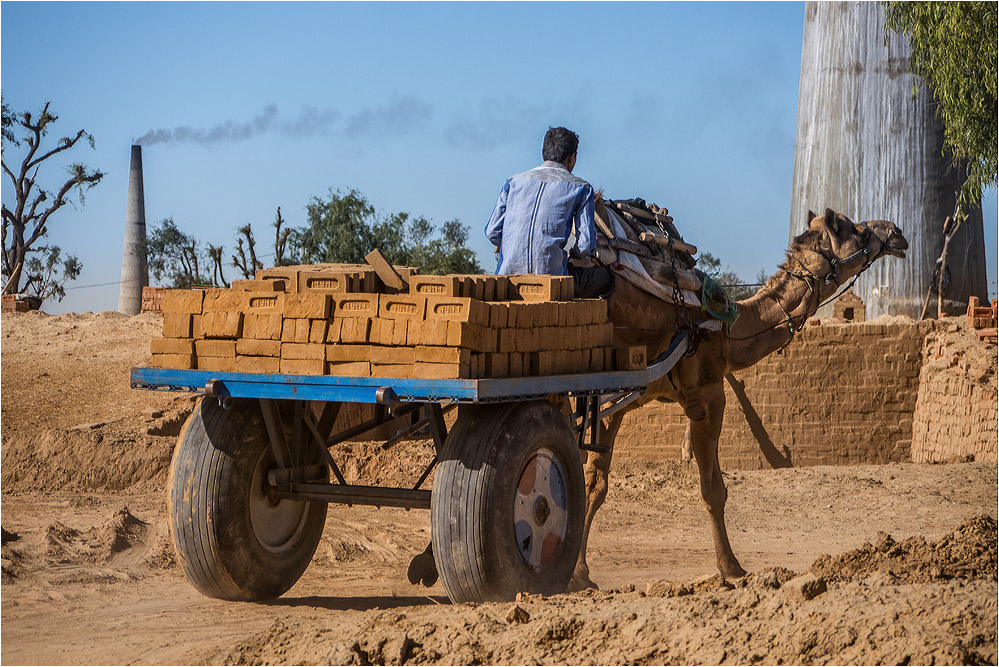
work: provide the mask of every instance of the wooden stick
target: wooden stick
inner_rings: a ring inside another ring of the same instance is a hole
[[[649,275],[657,281],[666,285],[672,285],[674,281],[674,277],[680,288],[696,291],[701,289],[702,284],[699,278],[693,273],[678,267],[675,273],[670,265],[654,260],[649,260],[646,265],[649,270]]]
[[[653,242],[663,247],[669,247],[670,243],[669,237],[651,232],[642,232],[639,239],[644,242]],[[696,255],[698,251],[696,247],[674,238],[672,241],[673,248],[679,251],[684,252],[690,255]]]

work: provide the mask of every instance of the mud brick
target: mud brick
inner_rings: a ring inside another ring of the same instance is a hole
[[[365,260],[372,268],[381,282],[389,293],[398,293],[404,291],[408,291],[408,285],[402,277],[387,260],[379,249],[375,248],[365,256]]]
[[[558,326],[558,322],[559,302],[541,302],[534,305],[535,321],[535,326],[551,327]]]
[[[326,361],[326,345],[321,344],[301,343],[283,343],[281,347],[281,355],[282,359],[293,360],[315,360]]]
[[[286,295],[282,293],[246,292],[238,295],[241,297],[238,309],[245,314],[262,314],[283,315]]]
[[[373,363],[403,365],[412,365],[415,360],[415,348],[409,347],[375,346],[368,346],[369,350],[369,355],[368,360]]]
[[[274,356],[237,356],[235,360],[235,367],[237,372],[246,373],[280,373],[281,358]]]
[[[646,350],[645,346],[613,347],[615,366],[618,370],[640,370],[646,368]]]
[[[342,320],[333,319],[329,321],[327,326],[325,343],[336,343],[340,342],[342,322]]]
[[[222,372],[237,372],[236,365],[236,361],[235,357],[213,357],[209,356],[205,357],[199,356],[197,359],[198,369],[203,370]]]
[[[372,318],[355,318],[351,317],[342,319],[340,337],[342,343],[355,344],[367,343],[369,339]],[[382,336],[384,337],[384,328]]]
[[[235,350],[237,356],[250,356],[279,357],[281,354],[281,342],[278,340],[259,340],[243,338],[236,341]]]
[[[360,318],[365,317],[370,318],[378,316],[379,300],[380,295],[374,294],[351,294],[347,295],[339,295],[335,297],[335,316],[339,318]]]
[[[488,275],[482,279],[483,285],[483,293],[482,300],[489,302],[496,300],[496,286],[497,282],[496,277],[492,275]]]
[[[518,344],[518,335],[524,330],[505,328],[497,330],[497,351],[506,353],[518,351],[527,351]]]
[[[326,370],[327,374],[336,376],[357,377],[367,377],[371,375],[371,366],[370,362],[364,361],[357,361],[353,362],[339,362],[327,363]]]
[[[234,358],[236,355],[236,340],[219,340],[207,339],[195,341],[195,351],[198,357],[230,357]]]
[[[570,327],[566,330],[568,341],[566,347],[571,350],[580,350],[584,348],[583,335],[584,327],[580,326],[576,326],[574,327]]]
[[[283,312],[286,318],[319,319],[328,319],[331,314],[331,295],[312,292],[285,295]]]
[[[523,366],[524,354],[517,352],[509,353],[509,377],[519,377],[523,376]]]
[[[430,275],[426,276],[415,276],[411,278],[409,282],[410,294],[428,297],[438,296],[457,297],[461,296],[461,290],[463,283],[463,278],[458,275],[435,276]]]
[[[541,349],[540,342],[540,334],[538,329],[521,329],[519,328],[515,330],[514,347],[512,351],[517,351],[524,352],[535,351]]]
[[[573,351],[572,367],[574,372],[579,373],[587,371],[589,367],[590,357],[589,350],[582,349]]]
[[[520,303],[510,303],[508,306],[508,326],[519,328],[530,328],[535,326],[535,312],[530,304]]]
[[[463,280],[460,291],[460,297],[483,300],[485,287],[482,274],[465,275],[457,276]]]
[[[169,338],[192,338],[192,315],[180,313],[165,313],[163,317],[163,336]]]
[[[471,360],[471,351],[466,348],[420,346],[415,349],[414,362],[437,363],[447,363],[470,364]]]
[[[198,314],[191,316],[191,338],[198,339],[204,338],[204,331],[201,323],[202,315]]]
[[[593,372],[603,372],[604,368],[603,366],[604,356],[603,350],[598,348],[590,348],[589,353],[590,358],[588,364],[589,370]]]
[[[298,273],[298,287],[297,291],[301,293],[314,292],[329,294],[345,294],[358,291],[357,286],[359,279],[358,274],[347,271],[336,273],[312,271]]]
[[[489,303],[490,313],[489,327],[495,329],[501,329],[506,327],[508,322],[509,305],[505,303]]]
[[[600,324],[608,322],[609,318],[608,311],[608,302],[603,299],[589,299],[584,302],[588,305],[590,318],[588,323],[593,324]]]
[[[420,344],[428,346],[444,346],[448,345],[448,331],[450,322],[443,320],[428,320],[419,323],[422,334]],[[409,324],[416,324],[414,321]]]
[[[613,344],[614,330],[613,322],[607,322],[600,325],[598,340],[599,338],[599,344],[603,346],[609,346]]]
[[[409,320],[400,320],[384,320],[394,322],[394,325],[390,345],[395,346],[406,346],[407,344],[409,332]]]
[[[563,277],[561,288],[561,300],[565,301],[569,301],[573,300],[575,295],[574,280],[571,276]]]
[[[508,301],[509,285],[509,277],[505,275],[494,276],[496,280],[495,297],[496,301]]]
[[[469,369],[469,378],[480,378],[481,374],[479,369],[480,367],[480,354],[472,354]]]
[[[161,311],[165,314],[200,314],[202,310],[204,290],[166,290],[163,295],[161,306]]]
[[[536,353],[537,365],[537,375],[553,375],[558,373],[556,366],[557,362],[557,352],[551,351],[541,351]]]
[[[483,326],[489,326],[490,306],[483,301],[461,297],[432,297],[427,300],[426,320],[433,319],[466,322]]]
[[[453,347],[465,347],[477,352],[497,352],[497,331],[471,324],[459,322],[449,322],[447,340],[447,345]]]
[[[202,307],[202,313],[240,311],[245,296],[241,293],[225,289],[210,289],[204,291],[204,297]]]
[[[286,319],[288,320],[283,320],[281,341],[286,343],[295,342],[295,337],[297,326],[297,320]]]
[[[255,281],[284,280],[286,291],[295,293],[298,289],[298,277],[303,267],[270,267],[263,269],[259,269],[255,271]]]
[[[233,339],[241,337],[242,333],[242,322],[243,316],[241,312],[204,312],[201,316],[201,326],[203,334],[207,338],[229,338]]]
[[[486,373],[488,377],[497,378],[507,377],[509,374],[509,355],[504,353],[491,353],[486,355]]]
[[[322,375],[326,369],[326,362],[321,359],[290,359],[282,358],[280,361],[280,372],[283,374],[306,375]]]
[[[427,302],[426,297],[403,294],[383,294],[379,296],[378,316],[385,319],[396,319],[423,320],[426,314]]]
[[[326,342],[328,324],[328,320],[313,319],[315,320],[310,320],[310,329],[308,342],[313,343],[322,343]]]
[[[151,358],[151,366],[158,368],[185,369],[194,369],[197,367],[195,358],[193,354],[152,353]]]
[[[371,362],[372,350],[378,346],[362,345],[341,345],[327,345],[326,350],[326,361],[337,363],[354,362]]]
[[[150,341],[150,350],[151,354],[174,354],[187,355],[192,354],[194,349],[192,340],[180,338],[155,338]]]
[[[469,377],[470,371],[470,364],[451,363],[449,364],[443,363],[439,364],[435,363],[418,362],[414,364],[412,373],[413,377],[431,379],[460,379]]]
[[[371,363],[371,377],[382,377],[409,378],[413,376],[414,367],[410,364],[373,363]]]
[[[281,293],[285,292],[286,281],[284,279],[258,280],[247,279],[245,280],[234,280],[231,284],[231,289],[236,291],[262,293]]]
[[[589,308],[583,301],[566,301],[559,304],[560,307],[565,314],[563,325],[569,327],[577,326],[588,323],[589,315]]]
[[[264,340],[280,340],[283,326],[283,320],[280,314],[272,315],[245,314],[243,320],[243,337],[246,338]]]
[[[383,344],[382,341],[383,329],[388,321],[377,318],[372,318],[368,334],[368,342],[372,344]],[[338,323],[342,326],[342,320],[332,320]],[[333,343],[337,341],[329,341]]]
[[[509,291],[512,295],[508,294],[512,300],[527,301],[559,301],[563,300],[564,283],[573,281],[571,277],[565,276],[521,275],[509,276]]]
[[[423,345],[424,331],[425,320],[404,320],[407,328],[407,340],[406,344],[411,347]]]
[[[311,330],[311,320],[301,318],[293,320],[295,323],[295,331],[293,339],[293,343],[308,343]]]

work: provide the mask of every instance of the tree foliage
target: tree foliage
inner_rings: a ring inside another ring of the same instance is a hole
[[[185,289],[195,285],[217,284],[205,273],[213,264],[212,255],[203,247],[198,239],[181,231],[172,218],[166,218],[156,223],[146,242],[147,265],[150,272],[157,281],[167,280],[170,288]]]
[[[701,252],[698,256],[697,264],[699,269],[713,278],[721,284],[732,301],[737,301],[745,299],[751,296],[757,291],[758,287],[748,285],[733,272],[727,268],[723,268],[721,260],[715,257],[710,252]],[[757,276],[757,282],[766,283],[765,272],[761,269],[760,275],[764,276],[762,281]]]
[[[891,2],[883,2],[886,22],[885,35],[886,44],[893,32],[908,35],[912,52],[909,71],[926,82],[938,104],[937,115],[944,127],[944,151],[959,168],[966,169],[966,179],[961,194],[961,203],[966,206],[978,205],[985,187],[997,185],[997,125],[997,41],[999,6],[993,2]]]
[[[466,247],[470,230],[457,219],[448,221],[438,228],[423,216],[411,217],[408,213],[402,212],[379,216],[368,200],[357,190],[352,189],[345,193],[331,189],[325,198],[313,197],[306,207],[306,225],[300,229],[284,227],[279,208],[276,222],[275,263],[364,263],[364,257],[377,247],[391,264],[418,267],[423,274],[482,273],[474,252]],[[286,257],[286,246],[292,249]]]
[[[48,233],[48,224],[52,215],[71,200],[70,194],[75,191],[81,205],[85,202],[84,193],[99,183],[105,174],[79,163],[67,166],[68,178],[53,189],[43,188],[38,182],[40,172],[46,161],[74,147],[82,140],[94,147],[94,138],[82,128],[72,135],[60,138],[53,147],[42,148],[43,141],[59,117],[50,111],[50,103],[46,103],[37,117],[30,112],[16,112],[3,101],[2,110],[3,173],[10,179],[14,192],[13,208],[2,204],[2,229],[3,251],[0,260],[2,275],[7,279],[2,293],[11,294],[22,291],[22,279],[29,275],[30,282],[23,285],[41,291],[32,294],[35,298],[62,297],[65,281],[76,279],[82,267],[74,256],[62,257],[57,246],[37,245]],[[27,147],[19,163],[7,164],[13,148]]]

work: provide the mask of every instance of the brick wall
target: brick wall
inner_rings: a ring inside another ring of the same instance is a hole
[[[916,462],[948,462],[966,460],[997,462],[997,443],[999,439],[997,400],[996,348],[982,343],[973,327],[962,324],[953,324],[945,329],[929,333],[924,342],[924,363],[920,376],[920,391],[915,411],[912,451],[912,460]]]
[[[719,445],[722,469],[759,469],[775,467],[830,464],[881,463],[909,460],[913,436],[913,418],[917,402],[924,336],[935,324],[917,323],[905,318],[882,318],[866,323],[808,325],[783,352],[771,355],[753,367],[727,377],[725,421]],[[657,460],[680,457],[686,421],[677,405],[654,403],[626,416],[615,447],[615,457],[645,460]]]

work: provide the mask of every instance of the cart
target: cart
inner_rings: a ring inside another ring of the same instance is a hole
[[[300,578],[319,544],[329,503],[430,509],[432,545],[410,565],[410,578],[432,584],[438,574],[452,602],[512,600],[518,592],[553,594],[565,591],[579,554],[585,510],[582,451],[610,451],[599,444],[601,420],[641,399],[647,385],[665,375],[688,352],[687,332],[679,332],[664,353],[642,370],[499,379],[445,380],[234,373],[137,367],[131,369],[132,388],[203,393],[203,397],[181,430],[171,464],[168,483],[171,532],[186,576],[204,595],[227,600],[258,600],[280,596]],[[408,425],[384,443],[384,447],[417,433],[429,431],[436,455],[410,488],[347,484],[330,448],[408,414]],[[333,434],[338,410],[347,403],[374,404],[374,417]],[[449,431],[445,413],[460,408]],[[434,470],[433,490],[421,488]],[[422,572],[412,573],[422,555]]]

